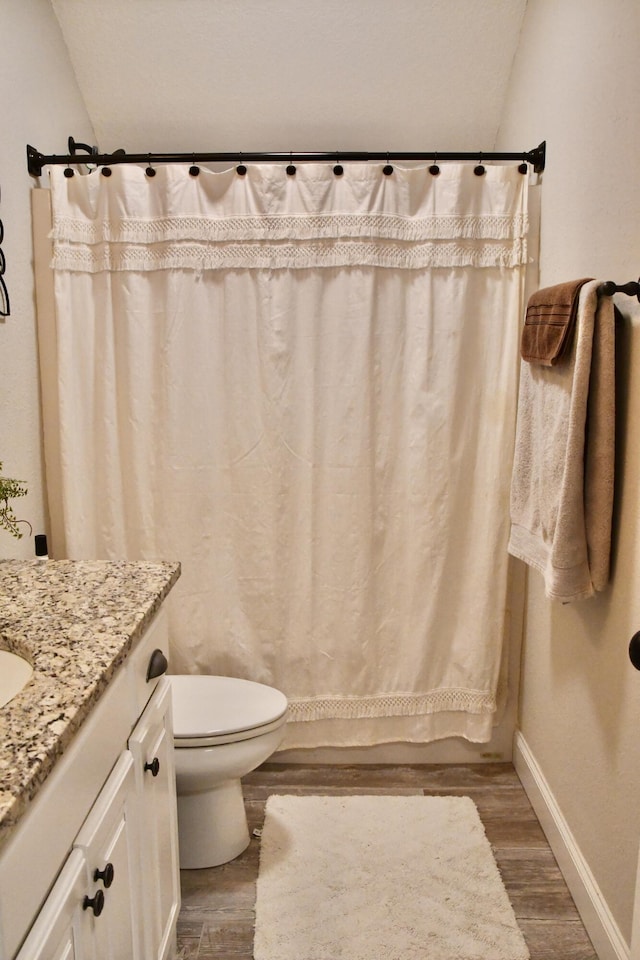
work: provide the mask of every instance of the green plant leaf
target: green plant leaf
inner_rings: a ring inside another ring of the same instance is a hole
[[[24,496],[28,493],[26,484],[22,481],[6,477],[0,476],[0,527],[8,531],[15,538],[19,539],[23,536],[18,526],[18,521],[8,500]],[[0,460],[0,472],[2,469],[2,463]]]

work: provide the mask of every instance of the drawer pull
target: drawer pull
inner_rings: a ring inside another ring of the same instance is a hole
[[[85,896],[83,902],[83,910],[91,909],[95,917],[99,917],[104,908],[105,898],[102,890],[97,890],[93,898]]]
[[[113,864],[109,861],[103,870],[96,869],[94,872],[93,878],[95,882],[102,880],[105,888],[109,888],[113,882],[115,874]]]
[[[168,667],[168,661],[161,649],[155,649],[151,655],[148,666],[146,678],[147,682],[164,674]]]
[[[160,768],[160,764],[159,759],[156,757],[150,762],[145,763],[144,767],[144,771],[150,771],[154,779],[158,775]]]

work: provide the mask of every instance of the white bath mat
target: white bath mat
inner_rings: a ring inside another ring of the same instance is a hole
[[[254,960],[525,960],[529,957],[473,800],[467,797],[377,796],[334,797],[306,796],[272,796],[268,799],[261,848],[257,892]]]

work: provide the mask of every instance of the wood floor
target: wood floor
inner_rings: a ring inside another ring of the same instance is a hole
[[[353,794],[440,795],[468,795],[476,803],[532,960],[598,960],[540,826],[511,764],[430,765],[426,766],[306,766],[269,763],[242,780],[250,831],[262,826],[266,799],[272,793],[349,795]],[[178,958],[187,960],[251,960],[256,881],[259,856],[259,841],[256,837],[239,859],[217,868],[182,872],[182,906],[178,927]],[[373,954],[371,960],[385,960]]]

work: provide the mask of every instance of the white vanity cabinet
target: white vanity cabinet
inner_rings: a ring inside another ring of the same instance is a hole
[[[169,960],[175,955],[175,931],[180,902],[175,783],[169,681],[161,676],[146,679],[153,651],[167,653],[167,627],[162,611],[125,663],[41,789],[0,856],[0,960]]]
[[[169,681],[163,679],[129,739],[129,749],[134,759],[140,817],[137,833],[139,844],[139,861],[141,865],[141,894],[144,923],[143,957],[147,960],[169,960],[174,949],[175,932],[180,903],[179,862],[175,776],[171,714],[171,691]]]
[[[19,960],[116,960],[123,957],[142,960],[139,891],[140,887],[136,847],[136,790],[133,758],[126,750],[121,755],[76,839],[74,846],[26,941],[18,955]]]
[[[91,955],[97,960],[118,960],[125,957],[135,960],[144,960],[141,944],[143,919],[140,902],[140,888],[141,880],[137,841],[139,825],[135,822],[138,812],[133,758],[128,751],[123,751],[75,841],[74,848],[84,853],[86,872],[86,887],[82,905],[91,915]],[[28,952],[24,951],[24,960],[28,960]]]
[[[91,938],[90,918],[83,905],[87,884],[85,859],[81,851],[72,851],[32,929],[24,949],[24,956],[29,956],[33,960],[84,960],[93,955],[89,953]]]

